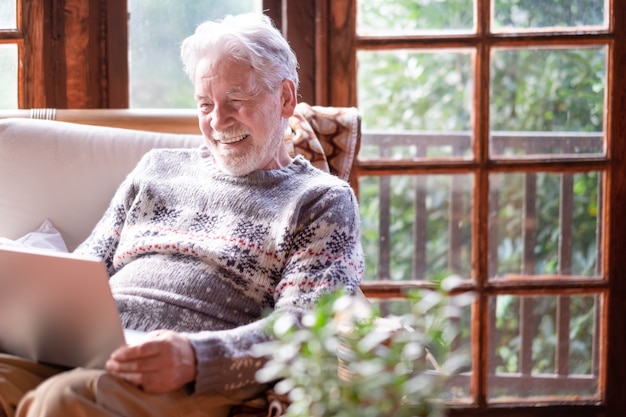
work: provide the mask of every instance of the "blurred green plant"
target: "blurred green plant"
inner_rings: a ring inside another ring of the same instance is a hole
[[[256,376],[262,382],[278,381],[274,389],[280,394],[288,394],[290,404],[285,415],[289,417],[358,417],[409,416],[435,417],[444,415],[445,406],[443,400],[450,397],[445,385],[447,379],[468,365],[467,349],[455,348],[460,328],[454,324],[462,315],[462,307],[472,300],[469,296],[448,297],[443,289],[452,284],[451,280],[444,280],[440,290],[421,290],[408,293],[411,308],[409,312],[400,316],[382,318],[380,313],[362,298],[349,296],[340,291],[323,297],[312,311],[306,313],[298,323],[289,315],[281,315],[274,322],[270,330],[274,340],[257,346],[257,354],[270,358]],[[433,355],[443,358],[439,366]]]

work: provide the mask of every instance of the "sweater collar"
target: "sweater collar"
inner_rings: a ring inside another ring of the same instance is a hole
[[[203,164],[208,170],[212,177],[216,179],[236,183],[253,183],[253,184],[278,182],[291,177],[296,174],[301,173],[309,169],[311,166],[308,160],[301,155],[296,155],[290,164],[280,169],[264,170],[257,170],[243,176],[234,176],[223,172],[217,167],[207,146],[203,144],[200,148],[200,155],[203,160]]]

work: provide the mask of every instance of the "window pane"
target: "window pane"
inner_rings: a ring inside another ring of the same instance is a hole
[[[418,1],[412,0],[358,0],[357,5],[357,33],[361,35],[372,35],[376,36],[391,35],[401,35],[439,32],[439,34],[472,31],[474,27],[474,9],[473,0]]]
[[[437,280],[453,274],[469,278],[471,271],[471,194],[473,187],[472,175],[400,175],[385,177],[360,177],[359,194],[362,225],[362,238],[366,262],[365,280],[389,279],[397,281],[408,280]]]
[[[16,19],[16,0],[0,0],[0,29],[13,29],[17,28]]]
[[[407,159],[430,157],[466,157],[471,155],[471,142],[470,138],[472,105],[472,53],[467,51],[441,52],[421,52],[402,50],[389,51],[358,51],[358,105],[362,112],[364,134],[360,157]]]
[[[494,26],[496,30],[519,29],[530,29],[551,28],[561,30],[570,30],[586,26],[596,26],[606,28],[608,24],[607,13],[607,0],[558,0],[554,1],[538,0],[494,0]]]
[[[490,117],[491,133],[491,154],[496,155],[526,155],[553,154],[565,156],[573,154],[600,154],[604,152],[603,136],[604,128],[606,68],[607,55],[605,47],[592,47],[583,49],[499,49],[492,52]]]
[[[17,82],[18,78],[17,65],[17,45],[13,44],[0,44],[0,109],[18,109],[18,97]]]
[[[598,331],[597,326],[601,295],[586,295],[517,297],[512,295],[501,295],[490,300],[490,349],[488,383],[488,395],[490,400],[537,397],[561,397],[565,399],[598,398]]]
[[[186,108],[195,107],[191,82],[184,73],[180,57],[180,43],[188,36],[192,34],[197,25],[207,20],[220,18],[227,14],[234,14],[261,10],[261,0],[202,1],[150,0],[129,0],[128,5],[130,16],[129,26],[130,108]]]
[[[519,173],[495,174],[490,177],[489,256],[490,276],[497,278],[513,277],[520,274],[529,276],[547,274],[570,275],[593,277],[600,276],[599,254],[600,228],[601,174],[597,172],[580,173]]]

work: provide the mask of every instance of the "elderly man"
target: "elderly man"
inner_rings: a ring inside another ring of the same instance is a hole
[[[348,184],[311,166],[303,157],[291,158],[283,140],[286,123],[295,109],[298,83],[296,56],[268,18],[261,14],[246,14],[203,24],[181,45],[184,68],[194,85],[200,129],[207,142],[200,148],[149,151],[120,186],[103,217],[76,252],[101,257],[109,269],[110,283],[125,328],[149,331],[147,339],[138,345],[121,347],[111,355],[104,370],[60,369],[0,354],[0,415],[30,416],[226,416],[231,407],[267,389],[253,378],[263,362],[251,354],[252,346],[269,338],[265,328],[275,313],[299,315],[311,307],[322,294],[342,288],[354,293],[359,284],[363,266],[357,202]]]

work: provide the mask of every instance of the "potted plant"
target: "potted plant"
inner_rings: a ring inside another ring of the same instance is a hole
[[[258,354],[269,358],[257,375],[257,379],[264,382],[278,381],[274,388],[276,392],[287,396],[290,404],[284,415],[291,417],[350,417],[415,416],[434,417],[444,415],[445,407],[441,397],[446,393],[445,380],[467,364],[468,355],[452,348],[458,335],[458,320],[468,297],[447,297],[445,288],[451,286],[449,278],[436,290],[419,290],[408,293],[409,312],[391,317],[382,317],[380,311],[362,299],[339,292],[326,296],[297,323],[289,315],[279,316],[270,328],[274,340],[258,346]],[[445,357],[440,367],[432,356],[432,349]]]

